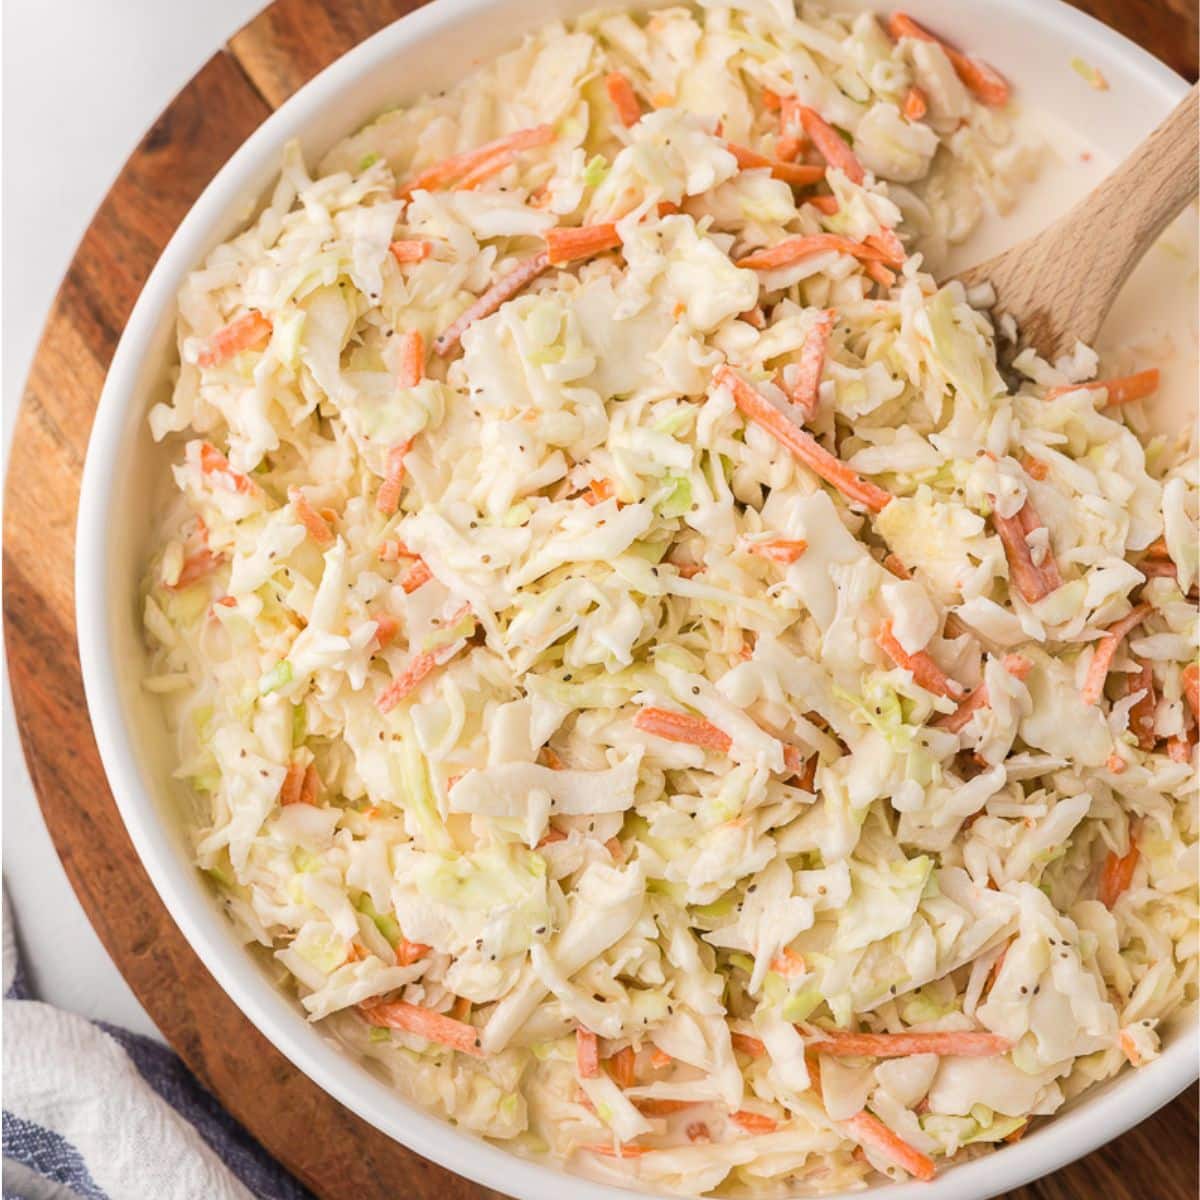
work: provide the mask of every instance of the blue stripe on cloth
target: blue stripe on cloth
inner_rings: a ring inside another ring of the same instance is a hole
[[[95,1023],[123,1048],[147,1084],[188,1122],[245,1187],[261,1200],[315,1200],[312,1194],[297,1181],[242,1127],[196,1079],[177,1056],[167,1047],[151,1039],[103,1022]]]
[[[108,1200],[108,1196],[94,1181],[82,1156],[76,1148],[58,1133],[4,1111],[2,1118],[3,1155],[20,1163],[44,1177],[67,1186],[84,1200]]]

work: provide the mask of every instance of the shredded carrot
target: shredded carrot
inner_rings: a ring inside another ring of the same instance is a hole
[[[775,157],[778,162],[785,163],[794,162],[805,147],[806,143],[805,139],[795,134],[788,133],[779,135],[775,144]]]
[[[985,62],[966,56],[952,46],[925,29],[904,12],[897,11],[890,15],[887,25],[889,33],[896,41],[906,37],[938,44],[943,50],[963,84],[984,103],[990,106],[1000,106],[1007,102],[1010,92],[1009,85],[1002,75]]]
[[[790,237],[768,248],[754,252],[738,260],[735,264],[741,268],[760,270],[772,270],[788,266],[818,254],[834,251],[851,256],[863,261],[881,261],[883,256],[880,251],[866,244],[838,234],[822,233]]]
[[[1042,481],[1046,479],[1049,473],[1049,465],[1043,461],[1026,454],[1019,460],[1022,467],[1030,477],[1038,481]]]
[[[202,442],[199,448],[199,461],[201,472],[206,476],[215,477],[226,481],[233,490],[242,495],[255,496],[261,492],[258,486],[248,475],[233,469],[226,456],[210,443]]]
[[[784,743],[783,755],[785,771],[793,776],[798,774],[805,768],[805,757],[802,751],[796,746]]]
[[[824,215],[835,215],[839,210],[839,203],[836,196],[832,195],[818,195],[807,198],[806,202],[814,207]]]
[[[1105,389],[1107,393],[1106,406],[1113,406],[1146,398],[1158,389],[1160,381],[1160,371],[1156,367],[1127,376],[1093,381],[1089,383],[1059,386],[1049,389],[1045,396],[1048,401],[1071,391]]]
[[[1052,549],[1048,545],[1044,558],[1038,567],[1048,591],[1051,592],[1062,586],[1063,581]],[[1017,514],[1017,518],[1026,537],[1037,530],[1044,528],[1031,500],[1028,497]]]
[[[550,229],[546,234],[547,252],[550,265],[556,266],[597,255],[620,247],[622,243],[614,223],[603,223],[598,225],[571,227],[563,226]]]
[[[1126,1030],[1122,1030],[1118,1038],[1118,1044],[1130,1064],[1135,1067],[1141,1065],[1141,1056],[1132,1037]]]
[[[272,332],[272,322],[258,310],[252,310],[236,319],[209,337],[197,355],[197,363],[202,369],[220,365],[241,351],[253,347],[266,340]]]
[[[882,565],[892,574],[898,578],[907,580],[912,579],[912,574],[896,554],[889,552],[882,561]]]
[[[749,553],[782,565],[789,565],[799,559],[808,548],[808,542],[802,539],[783,539],[777,538],[769,541],[751,543],[746,547]]]
[[[867,236],[864,240],[865,244],[880,253],[882,263],[898,268],[903,266],[908,256],[902,242],[892,229],[884,227],[878,232]]]
[[[381,542],[378,553],[382,562],[396,562],[402,557],[409,557],[414,558],[419,556],[398,539],[390,538]]]
[[[288,488],[288,497],[299,521],[305,528],[309,537],[319,546],[331,545],[335,539],[334,534],[326,521],[314,508],[300,489],[294,486]]]
[[[840,1123],[847,1132],[864,1146],[869,1146],[901,1167],[916,1178],[927,1181],[935,1177],[936,1169],[933,1160],[903,1140],[876,1117],[864,1109],[853,1117]]]
[[[412,942],[402,936],[394,949],[397,964],[401,966],[410,966],[431,952],[431,947],[422,943]]]
[[[548,746],[544,746],[541,751],[541,757],[544,765],[553,770],[562,770],[566,769],[566,765],[562,759],[555,750]]]
[[[729,387],[738,408],[748,419],[761,426],[813,472],[836,488],[850,500],[860,503],[872,511],[881,511],[892,498],[890,494],[863,479],[823,447],[806,432],[790,421],[726,364],[717,369],[714,378],[718,385]]]
[[[448,648],[444,647],[436,653],[428,651],[414,655],[406,668],[380,695],[377,701],[377,705],[381,712],[386,713],[396,706],[401,700],[413,692],[433,670],[442,665],[453,656],[447,654]]]
[[[1139,691],[1144,693],[1129,710],[1129,727],[1138,739],[1139,747],[1144,750],[1152,750],[1156,743],[1154,728],[1157,700],[1151,663],[1142,662],[1138,673],[1127,677],[1127,694],[1131,695]]]
[[[434,341],[434,350],[440,356],[445,356],[452,352],[459,343],[463,333],[470,325],[494,312],[548,268],[550,264],[547,253],[542,252],[523,262],[499,280],[481,296]]]
[[[731,1043],[734,1049],[755,1058],[763,1057],[767,1054],[765,1045],[760,1039],[743,1033],[733,1032],[731,1036]]]
[[[302,781],[299,802],[311,805],[315,805],[318,801],[320,788],[320,778],[315,765],[309,764],[304,773]]]
[[[636,1158],[648,1153],[652,1152],[652,1148],[643,1146],[632,1142],[627,1142],[616,1146],[611,1143],[596,1143],[579,1145],[579,1149],[588,1152],[608,1157],[627,1158]]]
[[[168,590],[181,590],[209,575],[225,560],[206,546],[188,555],[184,560],[178,577]]]
[[[399,621],[395,617],[388,614],[381,614],[375,617],[376,627],[376,642],[381,650],[393,641],[399,630]]]
[[[770,970],[786,978],[804,974],[809,969],[804,957],[785,947],[780,953],[773,958],[770,964]]]
[[[865,178],[864,168],[845,140],[812,108],[798,104],[797,109],[802,127],[818,151],[830,166],[838,168],[855,184],[862,184]]]
[[[1109,670],[1122,639],[1141,622],[1150,611],[1150,605],[1142,604],[1132,609],[1127,615],[1109,627],[1097,643],[1081,692],[1081,698],[1085,704],[1096,704],[1101,698]]]
[[[764,87],[762,90],[762,102],[765,110],[775,112],[780,111],[782,102],[780,95],[770,88]]]
[[[793,385],[789,391],[790,399],[800,410],[806,420],[811,420],[817,409],[821,376],[823,372],[828,343],[833,330],[836,313],[832,310],[825,310],[806,334]]]
[[[961,700],[953,713],[941,715],[932,723],[937,727],[956,733],[966,726],[974,713],[980,709],[988,706],[990,702],[986,684],[981,684]],[[1015,677],[1024,680],[1033,666],[1031,662],[1019,655],[1010,654],[1005,656],[1003,663],[1006,670]]]
[[[424,339],[418,330],[408,330],[401,336],[399,354],[398,382],[401,387],[410,388],[417,386],[424,379],[425,369],[425,352]]]
[[[401,581],[401,586],[406,595],[415,591],[433,578],[432,572],[424,560],[418,558]]]
[[[1006,1135],[1002,1140],[1007,1144],[1014,1144],[1020,1141],[1028,1131],[1030,1124],[1028,1120]]]
[[[644,732],[672,741],[695,745],[727,754],[732,745],[732,739],[715,725],[705,719],[657,707],[647,707],[640,710],[634,720],[634,727]]]
[[[873,281],[885,289],[890,288],[895,284],[897,275],[880,261],[866,261],[863,267],[864,273]]]
[[[1129,887],[1140,856],[1137,846],[1132,841],[1127,855],[1121,856],[1113,852],[1109,853],[1102,868],[1097,888],[1097,896],[1106,908],[1112,909],[1120,897]]]
[[[739,1110],[731,1114],[731,1119],[749,1134],[766,1134],[774,1132],[778,1127],[779,1122],[773,1117],[747,1110]]]
[[[1200,666],[1193,662],[1182,671],[1182,681],[1183,693],[1195,718],[1200,719]]]
[[[214,607],[218,606],[232,608],[237,606],[237,599],[231,595],[225,595],[213,601]]]
[[[568,836],[565,832],[555,826],[550,826],[537,845],[539,849],[545,846],[567,840]]]
[[[412,445],[412,438],[392,446],[388,453],[385,476],[376,497],[376,509],[387,516],[395,513],[399,505],[404,478],[406,473],[405,458]]]
[[[492,161],[497,155],[508,151],[517,152],[547,144],[556,138],[551,125],[540,125],[509,134],[470,151],[448,157],[424,169],[398,190],[398,197],[407,198],[418,189],[429,190],[446,187],[468,175],[482,164]]]
[[[624,126],[631,127],[639,121],[642,115],[641,108],[631,82],[625,74],[619,71],[612,71],[605,76],[605,88],[609,99],[616,110],[618,116]]]
[[[769,169],[772,176],[795,187],[811,186],[825,178],[825,168],[819,165],[801,164],[769,157],[743,145],[727,142],[726,147],[734,156],[741,170],[758,169]]]
[[[657,1047],[654,1047],[651,1054],[650,1061],[651,1067],[655,1069],[661,1069],[670,1065],[673,1060],[671,1056],[664,1051]]]
[[[291,762],[288,767],[278,797],[280,806],[287,806],[301,802],[301,798],[305,774],[305,767],[299,763]]]
[[[739,314],[738,319],[741,320],[755,328],[761,330],[766,327],[766,318],[761,306],[756,306]]]
[[[468,997],[459,995],[455,999],[449,1014],[457,1020],[466,1022],[469,1018],[472,1010],[472,1003]]]
[[[904,97],[902,105],[902,110],[905,117],[911,121],[919,121],[926,115],[928,107],[927,99],[923,91],[918,86],[914,85],[909,88]]]
[[[1127,768],[1127,764],[1124,758],[1119,754],[1115,752],[1108,756],[1105,763],[1105,768],[1113,774],[1122,774]]]
[[[592,1078],[598,1076],[600,1071],[599,1061],[598,1040],[596,1035],[581,1026],[576,1028],[576,1055],[577,1075],[582,1078]]]
[[[1026,537],[1028,527],[1038,518],[1026,516],[1026,509],[1032,509],[1027,499],[1021,510],[1014,517],[1002,517],[994,508],[991,515],[994,527],[1003,545],[1008,562],[1011,582],[1026,602],[1032,604],[1054,591],[1051,581],[1057,574],[1057,566],[1047,577],[1045,564],[1052,561],[1049,553],[1042,567],[1035,564]]]
[[[665,1117],[695,1107],[698,1102],[663,1098],[638,1098],[632,1102],[642,1114],[649,1117]]]
[[[636,1065],[636,1056],[632,1046],[626,1046],[611,1056],[607,1061],[610,1074],[615,1082],[622,1088],[627,1088],[635,1085]]]
[[[821,1031],[811,1040],[807,1041],[806,1048],[817,1053],[849,1057],[897,1058],[923,1054],[962,1057],[992,1057],[1003,1054],[1012,1048],[1012,1042],[995,1034],[979,1032],[945,1032],[878,1034],[835,1031]]]
[[[479,1041],[478,1030],[472,1025],[426,1008],[400,1001],[386,1002],[364,1002],[357,1007],[371,1025],[400,1030],[478,1058],[485,1057]]]
[[[892,621],[886,620],[882,625],[877,635],[877,642],[889,657],[899,666],[910,671],[916,683],[928,691],[956,700],[963,698],[964,689],[958,682],[948,677],[927,652],[920,650],[913,653],[907,652],[892,633]]]
[[[406,239],[392,241],[388,249],[399,264],[405,264],[419,262],[429,258],[433,250],[432,242],[426,240]]]
[[[518,153],[515,149],[501,149],[487,158],[480,160],[473,168],[458,179],[455,185],[456,190],[475,190],[502,171],[516,160]]]

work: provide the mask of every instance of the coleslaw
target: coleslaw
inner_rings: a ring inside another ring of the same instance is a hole
[[[1019,193],[1039,154],[1012,131],[1006,80],[908,18],[745,0],[552,24],[443,94],[384,114],[310,167],[293,145],[258,217],[194,271],[179,295],[179,371],[149,425],[172,448],[174,486],[144,584],[149,673],[177,742],[179,793],[196,852],[234,923],[304,1008],[414,1100],[517,1153],[655,1192],[788,1195],[845,1191],[879,1176],[921,1178],[1014,1139],[1090,1085],[1157,1056],[1160,1023],[1196,1001],[1197,482],[1195,429],[1149,439],[1137,415],[1159,372],[1103,379],[1087,346],[1047,363],[987,315],[989,291],[936,282],[926,267]]]

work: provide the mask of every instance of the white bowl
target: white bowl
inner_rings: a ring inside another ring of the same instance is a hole
[[[462,1175],[523,1200],[559,1200],[565,1189],[578,1200],[615,1200],[630,1193],[522,1160],[402,1100],[309,1022],[242,947],[190,857],[168,782],[171,769],[161,715],[139,684],[144,659],[138,588],[148,544],[153,495],[163,476],[163,458],[149,437],[144,414],[167,391],[166,372],[174,350],[175,294],[188,272],[247,219],[276,171],[283,144],[298,137],[311,159],[382,110],[463,75],[463,66],[511,47],[520,34],[555,16],[569,17],[597,4],[589,0],[436,0],[371,38],[316,77],[258,129],[210,184],[172,238],[144,288],[117,348],[98,407],[85,466],[76,546],[77,624],[83,675],[92,723],[110,785],[137,851],[167,908],[207,968],[249,1019],[292,1063],[348,1108],[393,1138]],[[1009,77],[1027,108],[1052,114],[1116,156],[1126,154],[1181,97],[1187,85],[1168,68],[1122,37],[1057,0],[911,0],[906,6],[941,32],[984,55]],[[1199,1037],[1190,1022],[1172,1031],[1159,1060],[1106,1084],[1024,1140],[976,1161],[947,1169],[931,1184],[883,1184],[862,1194],[897,1200],[983,1200],[1054,1170],[1125,1131],[1171,1099],[1195,1078]],[[1089,89],[1067,65],[1075,54],[1101,69],[1112,87],[1103,93]]]

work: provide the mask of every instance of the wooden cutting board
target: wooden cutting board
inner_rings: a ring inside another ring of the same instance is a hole
[[[417,6],[416,0],[276,0],[210,59],[154,123],[125,166],[84,236],[49,316],[17,419],[5,495],[3,603],[11,685],[19,729],[43,815],[76,892],[112,958],[165,1037],[226,1107],[323,1200],[483,1200],[491,1194],[404,1149],[340,1106],[299,1073],[249,1024],[196,958],[163,907],[135,855],[105,781],[86,713],[75,637],[72,566],[75,519],[85,447],[104,375],[135,298],[170,235],[208,181],[248,135],[304,82],[368,35]],[[1197,1106],[1194,1091],[1089,1158],[1013,1195],[1017,1200],[1194,1200],[1197,1194],[1196,1144]],[[1196,78],[1197,19],[1193,0],[1087,0],[1080,6],[1119,28],[1187,76]]]

